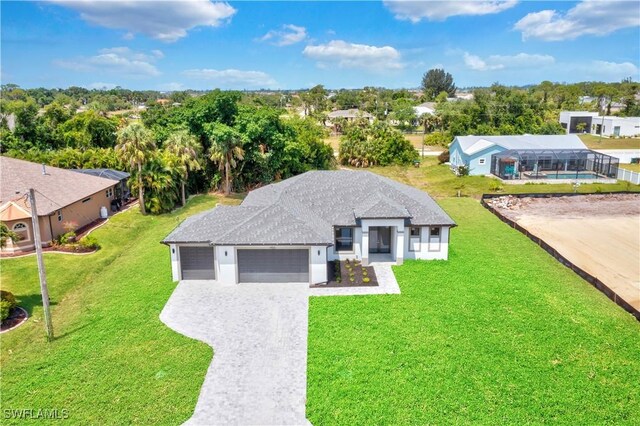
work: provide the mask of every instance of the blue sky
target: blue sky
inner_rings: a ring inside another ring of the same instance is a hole
[[[206,0],[189,1],[54,0],[34,2],[1,2],[1,83],[16,83],[23,87],[67,87],[73,85],[96,88],[119,85],[126,88],[164,90],[225,88],[240,89],[274,88],[293,89],[322,84],[330,88],[357,88],[370,85],[394,88],[418,86],[423,73],[430,68],[441,67],[452,73],[458,86],[489,85],[494,82],[521,85],[547,80],[565,82],[592,80],[618,81],[626,77],[640,80],[640,1],[564,1],[548,2],[526,1],[413,1],[307,2],[213,2]]]

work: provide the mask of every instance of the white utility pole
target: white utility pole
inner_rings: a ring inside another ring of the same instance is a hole
[[[32,227],[37,260],[41,293],[42,297],[44,316],[48,341],[52,341],[54,337],[50,311],[50,304],[46,278],[46,272],[43,257],[39,223],[37,212],[35,196],[35,192],[32,187],[29,191],[29,197],[32,220]]]

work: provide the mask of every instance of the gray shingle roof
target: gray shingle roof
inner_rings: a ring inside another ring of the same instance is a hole
[[[453,221],[428,194],[417,189],[367,171],[340,170],[336,171],[313,171],[251,191],[240,206],[221,206],[187,219],[165,239],[164,243],[193,242],[206,242],[216,245],[332,245],[334,238],[334,226],[356,226],[361,218],[403,218],[413,225],[432,225],[455,226]]]

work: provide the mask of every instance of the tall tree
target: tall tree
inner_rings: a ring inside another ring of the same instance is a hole
[[[177,157],[179,163],[182,169],[181,192],[182,205],[186,205],[186,192],[185,188],[188,180],[188,175],[190,171],[200,170],[201,166],[198,160],[199,154],[201,147],[197,139],[185,130],[179,130],[170,134],[166,142],[166,149]]]
[[[121,161],[129,165],[130,170],[137,170],[137,176],[140,208],[142,215],[146,214],[146,210],[144,201],[143,166],[156,148],[150,132],[139,122],[133,122],[126,127],[120,130],[117,135],[117,144],[115,148],[117,155]]]
[[[456,87],[451,74],[442,69],[431,69],[423,75],[422,82],[422,88],[424,93],[428,100],[433,100],[440,93],[444,91],[451,97],[455,96]]]
[[[231,194],[231,185],[232,181],[231,170],[237,166],[237,160],[242,160],[244,157],[244,151],[242,147],[245,141],[245,137],[235,129],[222,123],[209,123],[204,126],[210,140],[211,146],[209,150],[210,159],[217,164],[220,172],[225,183],[225,195]]]

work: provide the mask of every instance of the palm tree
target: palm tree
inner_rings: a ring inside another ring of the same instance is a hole
[[[188,180],[188,172],[202,169],[198,159],[201,146],[195,137],[189,134],[187,130],[179,130],[171,134],[166,142],[166,149],[177,157],[179,163],[183,171],[181,183],[181,197],[183,207],[186,203],[186,194],[185,187]]]
[[[128,164],[131,171],[137,170],[137,174],[140,208],[142,215],[146,214],[144,198],[144,189],[142,172],[143,166],[156,147],[149,131],[139,122],[133,122],[119,131],[117,135],[116,155],[123,163]]]
[[[244,143],[244,136],[233,128],[221,123],[211,123],[204,126],[210,139],[211,147],[209,151],[210,158],[213,162],[218,164],[218,168],[225,182],[225,194],[229,195],[231,191],[231,184],[232,180],[231,173],[231,169],[237,166],[236,160],[243,160],[244,156],[244,151],[242,147]]]

